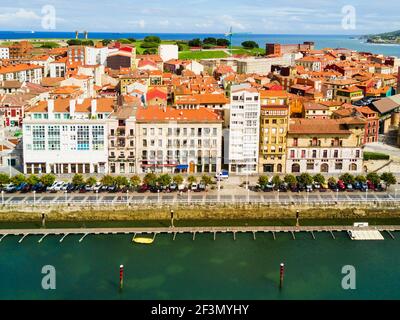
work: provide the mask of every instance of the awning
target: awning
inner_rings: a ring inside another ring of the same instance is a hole
[[[189,166],[187,165],[179,165],[175,168],[179,170],[184,170],[189,168]]]

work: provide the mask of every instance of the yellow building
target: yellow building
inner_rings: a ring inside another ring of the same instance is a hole
[[[285,173],[286,151],[286,137],[288,129],[289,115],[289,107],[286,105],[262,105],[261,108],[260,131],[260,141],[259,164],[259,173]]]

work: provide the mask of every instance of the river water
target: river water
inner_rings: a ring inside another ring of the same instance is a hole
[[[392,240],[386,233],[384,241],[351,241],[346,233],[335,233],[336,241],[327,233],[315,233],[316,240],[308,233],[296,234],[296,241],[290,234],[278,233],[275,241],[270,233],[259,233],[255,241],[252,234],[237,234],[236,242],[231,234],[218,234],[215,242],[212,234],[199,234],[193,242],[192,235],[178,234],[174,242],[171,235],[158,235],[153,245],[142,245],[132,244],[130,235],[89,235],[79,244],[79,235],[70,235],[60,244],[60,236],[48,236],[39,244],[40,236],[28,236],[20,244],[18,236],[6,236],[0,244],[0,299],[196,299],[400,299],[400,233],[395,233],[396,240]],[[342,267],[351,264],[356,270],[356,290],[342,290]],[[56,271],[56,290],[43,290],[41,284],[43,275],[41,271],[44,265],[54,266]],[[284,289],[279,290],[279,266],[281,262],[285,263]],[[124,289],[119,291],[119,264],[125,265]]]

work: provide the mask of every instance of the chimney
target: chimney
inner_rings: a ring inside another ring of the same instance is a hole
[[[97,111],[97,101],[96,99],[92,99],[91,102],[91,113],[92,117],[94,115],[96,115]]]
[[[54,101],[53,99],[49,99],[47,103],[48,115],[48,119],[54,119]]]
[[[76,100],[71,99],[69,103],[69,107],[70,117],[73,118],[75,113],[76,105]]]

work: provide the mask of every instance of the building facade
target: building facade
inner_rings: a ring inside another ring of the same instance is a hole
[[[260,140],[259,163],[259,173],[284,173],[286,170],[286,140],[289,118],[289,107],[286,105],[261,105],[260,132]]]
[[[331,119],[320,120],[314,119],[292,119],[289,125],[289,129],[287,141],[287,151],[286,172],[295,174],[302,173],[307,173],[314,174],[318,173],[329,174],[340,174],[347,172],[354,174],[361,173],[363,169],[363,149],[364,123],[353,123],[344,119],[339,120]]]
[[[206,108],[202,108],[186,110],[180,110],[170,107],[161,108],[156,106],[150,106],[148,107],[139,107],[136,114],[137,168],[137,173],[146,173],[150,172],[163,173],[182,173],[199,174],[203,173],[210,174],[221,171],[222,129],[222,119],[213,111]]]
[[[26,112],[26,116],[23,122],[23,134],[24,144],[23,148],[24,162],[24,173],[29,174],[33,173],[38,174],[45,173],[64,174],[87,173],[96,173],[103,174],[108,172],[108,156],[107,119],[112,112],[114,103],[112,99],[82,100],[58,99],[54,100],[42,101]]]
[[[260,96],[257,90],[253,88],[249,88],[238,86],[232,86],[231,93],[231,99],[229,129],[228,149],[229,171],[238,174],[254,174],[258,172],[259,147],[260,127]]]

